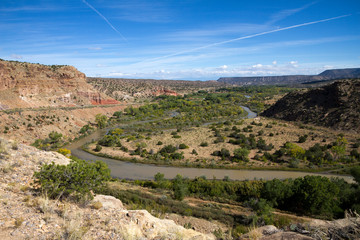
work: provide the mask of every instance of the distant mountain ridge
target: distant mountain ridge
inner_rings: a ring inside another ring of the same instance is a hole
[[[335,69],[327,70],[317,75],[295,75],[273,76],[246,77],[222,77],[217,80],[218,82],[236,85],[260,85],[283,84],[297,84],[313,82],[328,81],[328,80],[345,79],[360,78],[360,68],[348,68],[344,69]]]

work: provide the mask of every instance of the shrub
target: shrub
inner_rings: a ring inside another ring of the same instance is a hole
[[[176,147],[170,144],[171,145],[168,145],[164,147],[162,149],[161,148],[159,152],[162,153],[174,153],[176,151]]]
[[[107,116],[101,114],[97,114],[95,117],[95,121],[97,124],[98,128],[102,129],[103,127],[104,129],[107,124],[108,119]]]
[[[201,142],[200,146],[203,147],[207,147],[208,145],[208,143],[206,142]]]
[[[238,148],[234,150],[234,161],[243,161],[248,162],[249,160],[248,156],[250,151],[248,149],[244,148]]]
[[[102,150],[102,146],[98,144],[97,144],[94,150],[96,152],[100,152]]]
[[[98,141],[98,144],[102,146],[111,147],[117,145],[121,146],[121,143],[119,137],[110,135],[105,135],[103,138]]]
[[[299,143],[303,143],[307,140],[308,136],[308,135],[305,134],[305,135],[300,136],[298,142]]]
[[[72,152],[68,149],[64,148],[60,148],[57,152],[67,157],[70,157],[71,153]]]
[[[158,145],[162,145],[164,143],[162,141],[158,141],[157,144]]]
[[[35,189],[41,192],[46,193],[49,198],[57,198],[62,199],[71,197],[77,201],[93,198],[91,192],[100,188],[104,181],[110,180],[110,171],[106,164],[100,161],[93,163],[89,163],[83,160],[77,159],[72,159],[68,165],[57,165],[53,163],[43,165],[39,172],[35,172],[33,176]]]
[[[179,149],[185,149],[189,148],[186,144],[182,143],[180,144],[179,145]]]
[[[214,151],[212,154],[212,155],[217,156],[219,156],[223,159],[230,157],[230,151],[228,149],[224,148],[223,148],[219,151]]]

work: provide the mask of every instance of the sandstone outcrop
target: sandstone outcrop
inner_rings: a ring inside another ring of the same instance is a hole
[[[38,64],[0,60],[0,110],[15,108],[32,108],[43,107],[74,106],[98,104],[116,104],[118,102],[102,93],[100,93],[87,83],[85,74],[78,71],[75,67],[71,66],[54,65],[50,66]]]

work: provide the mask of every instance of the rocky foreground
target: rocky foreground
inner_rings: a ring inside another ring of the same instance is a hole
[[[178,225],[171,220],[155,218],[145,210],[126,210],[120,201],[110,196],[97,195],[92,202],[82,206],[68,202],[64,202],[48,199],[45,195],[39,196],[33,195],[31,188],[32,176],[34,171],[38,170],[41,164],[53,162],[57,164],[67,164],[70,160],[59,153],[41,151],[22,144],[18,144],[1,139],[0,152],[0,239],[125,239],[215,239],[214,235],[206,235]]]
[[[156,218],[145,210],[126,210],[120,200],[110,196],[98,195],[90,202],[80,205],[65,201],[51,200],[44,195],[35,195],[31,188],[32,178],[33,173],[43,164],[54,162],[58,164],[69,164],[69,159],[58,153],[41,151],[32,147],[5,140],[0,138],[0,239],[114,239],[215,239],[214,235],[201,233],[179,226],[172,220]],[[360,237],[360,216],[353,217],[334,221],[323,221],[317,220],[305,225],[293,225],[286,231],[269,226],[254,229],[240,239],[356,239]]]

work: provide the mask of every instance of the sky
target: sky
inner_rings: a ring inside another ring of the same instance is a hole
[[[73,65],[88,76],[97,77],[200,80],[216,80],[220,77],[313,74],[317,74],[327,69],[360,67],[360,0],[320,0],[316,1],[296,0],[148,0],[0,0],[0,59],[46,64]]]

